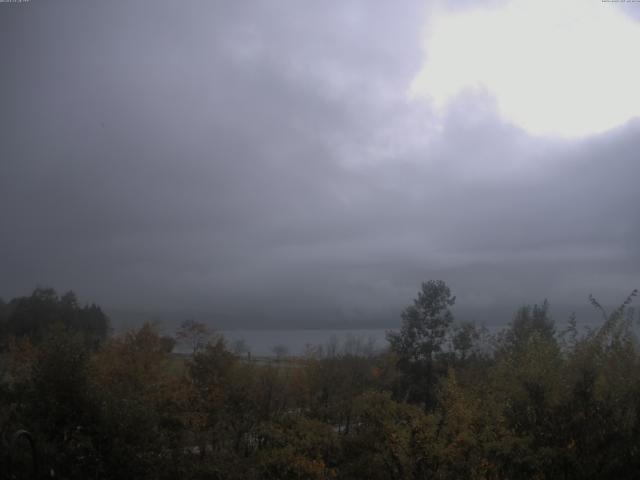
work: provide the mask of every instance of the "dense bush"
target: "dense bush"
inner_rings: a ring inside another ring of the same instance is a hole
[[[108,339],[98,307],[79,308],[74,298],[45,291],[1,305],[4,336],[0,421],[7,431],[27,428],[36,440],[42,471],[60,478],[133,479],[432,479],[567,479],[636,478],[640,463],[640,350],[633,328],[632,295],[610,315],[592,298],[604,317],[600,329],[580,333],[574,320],[567,330],[557,333],[548,304],[520,308],[505,331],[491,338],[471,324],[456,324],[449,309],[455,299],[444,282],[424,283],[417,301],[404,312],[400,332],[390,334],[390,350],[378,353],[359,345],[311,349],[306,357],[272,360],[243,358],[231,352],[225,341],[194,321],[186,322],[179,336],[193,348],[193,355],[184,356],[171,353],[172,344],[151,325]]]

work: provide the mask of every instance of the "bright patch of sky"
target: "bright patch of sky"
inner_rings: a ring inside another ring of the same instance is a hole
[[[533,135],[568,137],[579,137],[606,131],[640,115],[640,67],[636,60],[640,43],[640,25],[613,3],[596,0],[514,0],[485,7],[450,10],[440,8],[432,14],[424,32],[423,46],[425,55],[424,64],[410,86],[410,98],[430,101],[440,111],[455,97],[470,90],[485,92],[493,97],[500,115]]]

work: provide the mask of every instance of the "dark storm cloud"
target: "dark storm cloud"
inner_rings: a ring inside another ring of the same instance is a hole
[[[438,277],[448,281],[467,305],[489,306],[539,300],[545,296],[558,303],[582,301],[591,290],[609,295],[612,301],[639,282],[637,190],[634,183],[640,169],[633,155],[640,145],[638,122],[587,140],[570,142],[535,139],[497,118],[490,100],[481,95],[460,97],[441,120],[424,105],[406,101],[406,88],[421,65],[420,34],[427,8],[417,2],[393,7],[387,2],[337,2],[331,6],[285,2],[247,6],[239,2],[191,3],[35,2],[0,6],[1,100],[0,233],[0,291],[4,297],[23,294],[38,283],[77,290],[81,297],[111,306],[174,308],[192,308],[215,317],[257,325],[357,322],[392,316],[412,298],[421,280]]]

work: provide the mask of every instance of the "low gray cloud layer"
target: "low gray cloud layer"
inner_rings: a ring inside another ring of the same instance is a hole
[[[497,117],[490,98],[478,93],[460,96],[441,119],[424,103],[407,101],[406,89],[421,65],[420,34],[429,8],[419,2],[304,2],[133,2],[33,2],[0,5],[0,159],[0,293],[4,298],[26,293],[38,283],[77,291],[81,298],[120,308],[195,309],[221,321],[257,326],[329,324],[397,321],[397,310],[410,301],[423,279],[445,278],[467,307],[488,308],[549,299],[556,304],[582,303],[591,291],[613,303],[640,283],[639,120],[600,135],[574,141],[533,138]]]

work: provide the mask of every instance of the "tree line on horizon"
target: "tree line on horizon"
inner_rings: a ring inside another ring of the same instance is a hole
[[[593,296],[588,299],[604,320],[599,328],[579,330],[576,317],[558,332],[547,303],[520,307],[506,328],[494,336],[475,324],[455,321],[451,310],[456,300],[446,283],[436,280],[423,283],[414,302],[402,311],[399,330],[388,333],[389,347],[385,351],[332,345],[307,349],[306,355],[267,362],[248,358],[198,321],[185,321],[175,335],[165,335],[151,322],[116,336],[110,331],[108,318],[97,305],[80,306],[72,291],[60,296],[51,289],[36,289],[31,295],[0,304],[0,478],[18,478],[34,466],[26,445],[11,444],[11,433],[26,430],[34,440],[39,478],[88,479],[463,479],[633,479],[640,470],[640,347],[635,332],[634,290],[617,309],[607,312]],[[172,354],[176,341],[188,345],[191,355]]]

